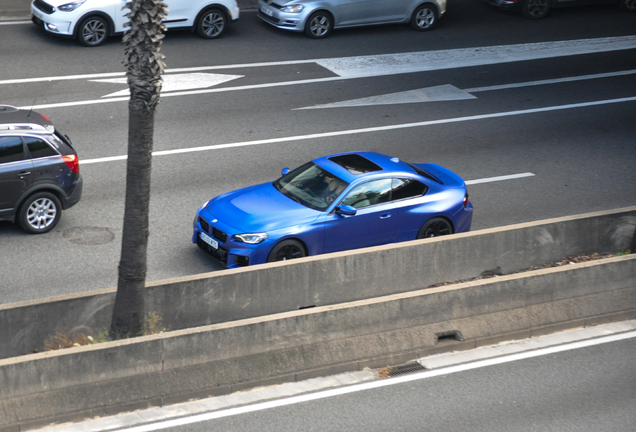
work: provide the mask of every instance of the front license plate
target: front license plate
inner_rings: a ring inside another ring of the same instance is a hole
[[[215,249],[218,249],[218,242],[205,233],[203,232],[200,233],[200,238],[206,243]]]
[[[273,17],[273,11],[262,6],[261,7],[261,11],[265,14],[271,17],[272,15]]]

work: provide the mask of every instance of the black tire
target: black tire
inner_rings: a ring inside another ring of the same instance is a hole
[[[417,235],[416,239],[430,238],[445,235],[453,234],[453,228],[451,223],[447,219],[440,217],[435,217],[426,222],[420,229]]]
[[[62,209],[59,199],[53,194],[48,192],[40,192],[32,195],[25,200],[21,206],[18,215],[18,223],[26,232],[34,234],[43,234],[53,229],[60,220]]]
[[[334,23],[333,18],[330,13],[323,11],[318,11],[310,15],[305,24],[305,34],[309,37],[315,39],[320,39],[328,37],[333,29]]]
[[[438,19],[438,14],[437,10],[435,6],[431,4],[424,4],[417,7],[413,13],[411,19],[410,24],[412,28],[418,31],[427,31],[431,30],[436,26]]]
[[[636,12],[636,0],[619,0],[619,8],[622,10],[630,12]]]
[[[523,2],[521,11],[523,16],[528,19],[532,19],[535,20],[543,18],[547,15],[551,8],[551,0],[524,0]]]
[[[77,31],[77,38],[82,45],[89,47],[94,47],[104,44],[110,33],[109,23],[103,18],[99,16],[92,16],[83,20],[80,24]]]
[[[306,255],[305,249],[301,243],[295,240],[284,240],[276,245],[268,255],[267,262],[273,262],[305,257]]]
[[[215,39],[220,37],[226,29],[228,24],[228,19],[225,13],[221,10],[217,8],[212,8],[204,10],[200,16],[196,24],[196,31],[199,36],[206,39]]]

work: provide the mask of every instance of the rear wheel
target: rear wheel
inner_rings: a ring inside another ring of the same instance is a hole
[[[522,7],[522,13],[525,18],[532,19],[540,19],[546,16],[550,10],[551,6],[551,0],[524,0]]]
[[[21,206],[18,216],[18,221],[21,227],[26,231],[33,234],[40,234],[48,232],[56,226],[61,216],[62,208],[59,200],[54,194],[47,192],[39,192],[29,197]]]
[[[269,254],[266,262],[273,262],[286,260],[304,257],[306,256],[305,250],[302,244],[295,240],[284,240],[275,246]]]
[[[208,39],[214,39],[220,37],[227,27],[228,19],[224,12],[216,8],[211,8],[204,11],[201,15],[197,23],[196,28],[197,33],[200,37]]]
[[[77,36],[80,43],[85,46],[92,47],[98,46],[104,43],[109,34],[109,26],[107,22],[104,18],[97,16],[89,17],[82,21],[79,27]]]
[[[427,31],[433,29],[437,23],[437,10],[433,5],[429,4],[423,4],[418,7],[413,13],[410,24],[413,29],[420,31]]]
[[[426,222],[420,229],[418,233],[416,238],[419,239],[448,235],[453,233],[453,229],[451,223],[447,219],[439,217],[435,217]]]
[[[333,19],[331,15],[327,12],[323,11],[319,11],[314,13],[307,19],[305,27],[305,33],[308,37],[316,39],[325,38],[330,34],[333,28]]]

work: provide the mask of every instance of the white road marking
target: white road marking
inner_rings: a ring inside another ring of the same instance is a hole
[[[180,96],[305,84],[378,76],[399,74],[522,61],[631,49],[636,48],[636,36],[604,38],[484,47],[435,51],[338,58],[245,64],[173,69],[165,71],[165,74],[201,71],[270,66],[306,64],[318,64],[338,76],[317,79],[281,82],[219,89],[209,89],[170,93],[163,96]],[[95,74],[20,79],[0,80],[0,84],[19,84],[31,82],[106,78],[124,76],[123,72],[117,73]],[[55,108],[127,101],[128,97],[120,98],[114,97],[109,99],[92,100],[40,105],[27,108],[40,109]]]
[[[511,175],[493,177],[473,180],[469,180],[465,182],[468,185],[472,185],[476,184],[493,182],[500,181],[510,180],[520,178],[535,176],[536,175],[532,173],[528,172],[527,173],[523,173]]]
[[[163,80],[161,93],[168,92],[207,88],[243,77],[245,75],[212,74],[208,73],[187,73],[189,74],[169,75],[163,76]],[[115,78],[91,80],[92,82],[109,83],[127,85],[127,77]],[[110,97],[129,96],[129,88],[126,89],[103,96],[103,98]]]
[[[577,76],[554,79],[481,87],[462,90],[449,84],[445,85],[369,97],[307,107],[293,109],[297,110],[351,107],[413,103],[436,102],[441,101],[475,99],[472,93],[533,86],[545,85],[586,80],[622,76],[636,74],[636,70],[628,70],[607,73]]]
[[[32,21],[0,21],[0,26],[5,25],[11,25],[28,24],[32,24]]]
[[[203,414],[118,430],[120,432],[149,432],[196,423],[261,411],[269,409],[313,401],[380,388],[472,370],[495,365],[568,351],[635,338],[636,330],[623,333],[534,350],[498,357],[417,373],[381,380],[374,381],[281,399],[234,408],[211,412]]]
[[[302,135],[223,144],[169,150],[153,152],[153,156],[160,156],[196,152],[209,151],[230,148],[253,146],[266,144],[290,142],[313,139],[378,132],[435,125],[487,119],[547,112],[570,109],[636,101],[636,97],[623,98],[572,104],[553,106],[523,110],[494,113],[426,121],[357,129]],[[89,164],[125,160],[127,155],[81,160],[81,164]]]

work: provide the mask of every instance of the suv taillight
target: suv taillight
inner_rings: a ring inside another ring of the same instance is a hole
[[[63,161],[64,161],[71,171],[75,173],[79,173],[79,163],[78,156],[76,155],[62,155]]]
[[[464,197],[463,202],[464,207],[466,207],[468,203],[468,193],[466,193]]]

